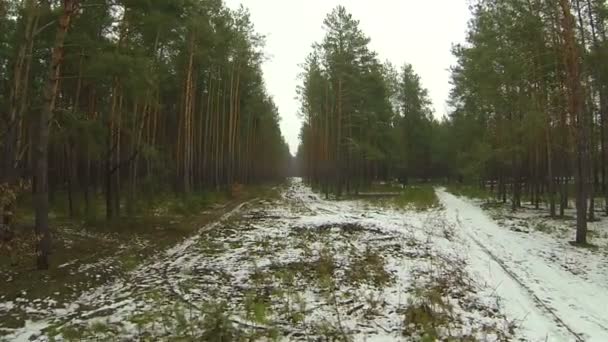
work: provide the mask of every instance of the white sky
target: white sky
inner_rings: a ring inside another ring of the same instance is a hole
[[[340,4],[345,6],[361,24],[362,31],[371,38],[371,46],[379,55],[381,61],[388,60],[399,66],[406,62],[411,63],[417,73],[421,76],[423,84],[428,89],[435,108],[436,116],[441,117],[448,112],[446,102],[450,89],[448,68],[456,62],[451,53],[452,44],[464,41],[467,24],[470,17],[467,0],[224,0],[230,8],[236,8],[240,3],[250,9],[253,21],[257,31],[266,36],[266,54],[268,58],[263,68],[268,91],[274,98],[282,116],[281,129],[294,155],[299,143],[299,131],[302,123],[298,117],[299,103],[296,98],[296,88],[299,83],[298,76],[301,71],[300,65],[311,51],[312,44],[321,40],[324,35],[322,24],[325,17],[333,8]]]

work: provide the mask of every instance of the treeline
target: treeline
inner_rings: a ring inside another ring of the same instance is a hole
[[[187,193],[198,191],[229,189],[235,183],[245,184],[283,177],[291,157],[280,131],[277,109],[265,88],[261,71],[263,38],[255,32],[246,9],[229,10],[221,0],[77,1],[0,0],[0,181],[3,191],[0,202],[5,227],[10,227],[16,195],[33,187],[39,268],[47,268],[50,237],[48,226],[49,194],[53,201],[57,192],[66,193],[70,216],[87,215],[92,209],[92,201],[99,193],[105,197],[107,219],[118,218],[123,210],[131,212],[138,197],[170,192]]]
[[[439,122],[433,118],[427,94],[418,77],[408,64],[398,72],[388,63],[381,63],[376,53],[370,50],[368,38],[345,8],[337,7],[324,21],[326,37],[316,45],[304,64],[300,89],[301,111],[304,121],[298,158],[307,182],[329,194],[355,193],[375,180],[441,179],[471,182],[495,190],[497,196],[517,210],[526,198],[539,208],[545,203],[550,216],[565,215],[572,197],[576,198],[577,220],[577,243],[586,244],[587,221],[596,219],[597,197],[604,197],[604,213],[608,214],[608,43],[607,39],[608,5],[603,0],[477,0],[472,4],[473,18],[470,23],[466,43],[453,47],[458,61],[452,72],[451,114]]]
[[[434,119],[427,91],[410,65],[406,64],[399,70],[389,63],[382,63],[375,52],[369,48],[370,39],[359,29],[359,23],[341,5],[331,12],[324,21],[326,35],[320,43],[314,45],[303,66],[302,83],[299,89],[301,112],[304,122],[301,132],[301,143],[298,153],[299,164],[307,182],[327,193],[339,196],[345,193],[355,193],[370,185],[372,181],[398,178],[405,182],[410,178],[431,178],[442,175],[443,159],[440,144],[444,131],[440,123]]]
[[[458,64],[453,71],[453,85],[452,104],[455,109],[449,121],[457,171],[484,181],[493,181],[498,194],[505,202],[510,198],[514,211],[521,206],[522,198],[526,194],[537,207],[546,202],[550,216],[564,215],[572,195],[576,197],[577,217],[577,242],[586,243],[586,221],[596,219],[596,197],[608,198],[606,166],[608,155],[608,63],[608,45],[606,33],[608,5],[602,0],[483,0],[476,2],[466,44],[455,48]],[[607,203],[603,212],[608,213],[608,201],[601,201]]]

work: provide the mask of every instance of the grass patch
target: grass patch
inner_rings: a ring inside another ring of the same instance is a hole
[[[397,183],[391,182],[380,183],[376,182],[377,183],[372,183],[370,186],[363,189],[365,192],[382,193],[400,192],[404,189],[402,185]]]
[[[363,194],[354,197],[353,199],[362,199],[373,206],[392,207],[417,210],[422,211],[434,208],[439,207],[439,201],[435,193],[434,187],[431,185],[413,185],[402,188],[395,188],[390,192],[386,192],[369,195]]]
[[[287,183],[281,183],[277,184],[275,183],[271,183],[273,184],[253,185],[245,187],[243,192],[243,196],[247,198],[258,198],[266,200],[271,200],[280,198],[280,196]]]
[[[345,273],[346,278],[348,282],[353,284],[366,283],[370,283],[377,287],[383,287],[392,283],[395,277],[386,270],[386,261],[379,252],[368,247],[361,255],[357,255],[351,256],[350,264]]]
[[[444,300],[443,294],[438,287],[432,287],[427,289],[420,289],[416,291],[416,299],[410,300],[409,304],[404,313],[404,321],[406,328],[403,332],[404,336],[413,337],[414,332],[422,336],[422,341],[435,341],[440,339],[439,329],[447,325],[453,320],[452,315],[452,306]]]
[[[195,309],[179,304],[128,317],[128,322],[136,326],[136,331],[132,339],[142,341],[224,341],[228,342],[235,341],[245,341],[254,340],[255,334],[238,329],[230,318],[232,313],[226,302],[208,302],[200,309]],[[127,332],[123,324],[109,324],[103,321],[99,321],[88,325],[78,324],[60,327],[52,327],[46,330],[45,334],[54,338],[61,336],[62,339],[69,341],[108,341],[126,340],[122,337],[131,332]]]
[[[293,282],[297,279],[304,281],[309,284],[318,285],[322,284],[329,279],[333,277],[337,267],[334,257],[329,249],[325,248],[319,251],[319,256],[311,260],[301,260],[292,262],[285,264],[277,263],[270,265],[269,269],[265,271],[258,270],[252,276],[253,283],[261,283],[268,282],[274,279],[278,279],[286,286],[294,286]]]
[[[215,204],[227,202],[229,198],[227,193],[222,192],[206,192],[202,193],[189,195],[169,201],[166,209],[168,213],[172,213],[184,215],[191,215],[196,214],[205,209]]]
[[[219,255],[225,252],[227,249],[224,243],[220,241],[217,241],[213,239],[207,239],[203,238],[199,240],[199,250],[202,254],[206,256],[210,256]]]
[[[392,201],[394,205],[404,208],[411,207],[415,208],[417,210],[425,210],[435,208],[439,206],[439,201],[432,186],[428,185],[421,185],[419,186],[409,186],[405,188],[399,196],[395,197]]]
[[[474,199],[478,199],[489,200],[493,198],[492,192],[487,189],[477,186],[460,184],[450,184],[446,186],[448,192],[452,193],[453,195],[471,198]]]
[[[535,230],[545,233],[550,233],[556,230],[555,229],[555,228],[549,224],[545,222],[538,222],[535,226]]]
[[[203,332],[200,337],[202,341],[233,341],[237,340],[239,334],[230,320],[228,312],[229,312],[228,304],[225,302],[221,302],[217,303],[213,303],[207,307],[206,318],[202,323]]]
[[[141,257],[138,256],[131,253],[126,253],[123,255],[119,256],[119,261],[124,272],[129,272],[137,268],[141,262]]]

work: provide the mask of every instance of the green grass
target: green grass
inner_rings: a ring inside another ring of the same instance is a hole
[[[546,233],[550,233],[554,231],[555,229],[555,227],[554,227],[549,224],[545,222],[538,222],[535,227],[536,230],[542,232]]]
[[[346,270],[345,274],[349,282],[354,284],[365,283],[370,283],[377,287],[383,287],[393,282],[393,275],[386,270],[386,262],[379,252],[368,247],[361,255],[351,255],[352,260],[349,266]]]
[[[401,185],[397,183],[393,183],[389,182],[390,183],[374,183],[364,190],[364,191],[369,192],[384,193],[397,192],[401,192],[403,189],[402,185]]]
[[[433,186],[429,184],[422,184],[420,185],[413,185],[404,187],[388,186],[380,185],[380,187],[384,187],[384,191],[382,191],[377,194],[367,195],[363,192],[358,196],[352,196],[348,199],[362,199],[372,206],[397,207],[395,208],[412,209],[422,211],[438,207],[440,205]],[[389,189],[391,191],[385,191]]]
[[[214,204],[226,202],[229,198],[228,194],[223,192],[206,192],[202,193],[191,194],[180,198],[174,198],[168,202],[168,212],[184,215],[194,215]]]
[[[256,185],[252,185],[246,187],[242,196],[249,198],[257,198],[266,200],[277,199],[279,198],[281,194],[283,189],[287,186],[287,183],[278,183],[280,184],[272,183],[266,183],[268,184]]]
[[[439,206],[439,202],[433,187],[430,185],[420,185],[418,186],[409,186],[402,190],[401,194],[393,199],[392,201],[396,206],[404,208],[411,207],[415,208],[417,210],[425,210],[437,207]]]
[[[492,192],[487,189],[483,189],[478,186],[473,185],[455,184],[451,184],[446,187],[449,192],[457,196],[461,196],[470,198],[477,199],[489,200],[493,198]]]

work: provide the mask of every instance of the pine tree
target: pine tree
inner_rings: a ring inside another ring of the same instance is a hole
[[[246,9],[229,10],[220,0],[186,0],[178,2],[168,0],[101,2],[80,7],[78,1],[63,1],[59,7],[52,2],[27,1],[0,1],[0,113],[3,119],[0,123],[0,185],[14,188],[33,179],[36,200],[39,267],[47,267],[50,241],[48,213],[50,204],[55,207],[60,198],[66,198],[69,216],[96,215],[94,203],[98,194],[104,194],[107,220],[121,219],[124,207],[129,215],[134,214],[141,198],[172,193],[183,194],[214,190],[229,191],[233,185],[279,179],[284,177],[291,156],[278,126],[279,116],[262,80],[263,37],[256,33]],[[13,208],[2,199],[5,221]]]

